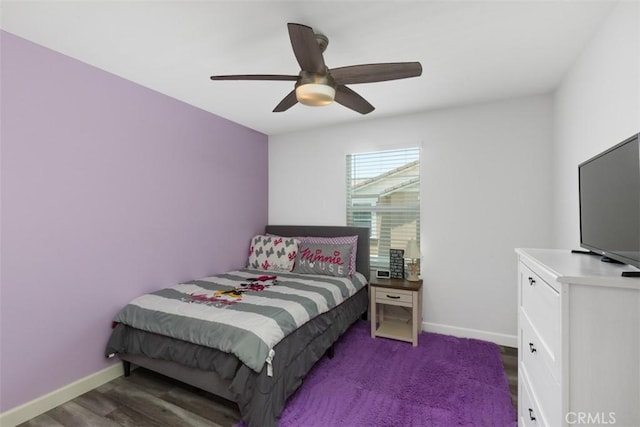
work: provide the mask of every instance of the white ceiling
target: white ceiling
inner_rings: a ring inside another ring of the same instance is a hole
[[[2,29],[188,103],[269,135],[333,124],[359,121],[511,97],[550,92],[554,89],[615,4],[609,1],[543,0],[517,1],[351,1],[101,1],[42,1],[2,1]],[[293,81],[210,81],[211,74],[298,74],[299,67],[292,52],[286,25],[290,22],[306,24],[330,38],[325,60],[329,68],[379,62],[421,61],[423,76],[410,79],[350,86],[376,107],[376,111],[364,116],[336,104],[325,107],[308,107],[298,104],[284,113],[271,112],[283,97],[293,89]]]

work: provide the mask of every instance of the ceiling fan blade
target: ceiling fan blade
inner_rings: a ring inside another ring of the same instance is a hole
[[[290,92],[287,96],[285,96],[279,104],[274,108],[273,112],[282,112],[287,110],[296,104],[299,101],[297,101],[295,89],[294,90]]]
[[[420,62],[405,62],[401,63],[387,63],[369,64],[341,67],[329,70],[331,75],[337,84],[351,84],[366,83],[401,79],[420,76],[422,73],[422,68]]]
[[[319,74],[324,74],[326,69],[322,53],[312,28],[301,24],[289,23],[288,28],[290,38],[293,50],[297,60],[302,70],[312,73]]]
[[[367,114],[371,112],[375,109],[372,105],[361,96],[354,91],[344,85],[340,85],[336,87],[335,101],[343,105],[344,106],[362,114]]]
[[[297,81],[300,76],[288,75],[215,75],[210,77],[211,80],[270,80],[293,81]]]

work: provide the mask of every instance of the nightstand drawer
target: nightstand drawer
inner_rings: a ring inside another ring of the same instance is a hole
[[[376,289],[376,302],[385,304],[406,306],[409,307],[413,305],[413,300],[414,292],[392,289]]]

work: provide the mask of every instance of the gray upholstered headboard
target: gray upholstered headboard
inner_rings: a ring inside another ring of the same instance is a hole
[[[288,237],[304,236],[327,237],[352,236],[358,235],[356,259],[356,270],[365,276],[369,281],[370,277],[370,242],[369,237],[370,235],[369,228],[359,227],[337,226],[311,226],[267,225],[265,229],[266,233]]]

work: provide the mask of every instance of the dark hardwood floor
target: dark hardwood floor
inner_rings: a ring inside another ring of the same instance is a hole
[[[119,427],[193,426],[202,427],[229,427],[239,421],[239,411],[235,404],[195,388],[144,369],[135,369],[128,378],[120,377],[20,425],[20,427]],[[503,364],[508,379],[513,405],[517,406],[517,348],[500,347]]]
[[[240,418],[237,406],[233,403],[187,385],[144,369],[135,369],[128,378],[120,377],[20,425],[20,427],[82,427],[116,427],[120,426],[133,427],[164,427],[168,426],[229,427],[238,422]]]
[[[503,364],[507,377],[513,406],[517,409],[518,391],[518,374],[517,370],[518,366],[518,352],[517,348],[500,346]]]

